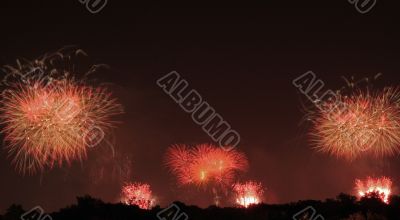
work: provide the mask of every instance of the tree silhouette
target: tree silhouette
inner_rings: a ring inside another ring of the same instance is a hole
[[[340,194],[334,199],[328,199],[324,201],[318,201],[312,200],[280,205],[275,205],[263,204],[252,206],[246,209],[240,208],[223,208],[212,206],[204,209],[194,206],[188,206],[180,202],[175,202],[171,205],[164,208],[157,206],[150,210],[143,210],[136,206],[130,206],[122,203],[114,204],[110,204],[89,196],[78,197],[76,204],[64,208],[57,212],[51,214],[52,220],[128,220],[132,219],[145,220],[230,220],[248,220],[252,219],[281,220],[292,219],[295,217],[298,219],[306,219],[315,218],[321,216],[325,219],[359,220],[374,219],[400,219],[400,196],[391,196],[389,205],[383,202],[378,194],[371,194],[358,201],[356,197],[344,194]],[[21,216],[25,213],[21,205],[12,205],[7,210],[5,214],[0,220],[21,220]],[[310,211],[295,215],[303,210]]]
[[[21,217],[25,212],[21,205],[12,204],[8,209],[7,209],[5,214],[3,218],[5,220],[20,220]]]

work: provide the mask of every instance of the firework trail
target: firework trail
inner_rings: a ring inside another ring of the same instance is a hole
[[[166,164],[172,173],[176,175],[180,184],[185,185],[193,184],[199,186],[210,185],[208,184],[223,186],[229,186],[234,180],[238,172],[243,172],[247,170],[248,164],[247,158],[241,153],[235,150],[226,151],[213,145],[203,144],[191,148],[185,145],[176,145],[169,148],[166,155]]]
[[[8,66],[3,69],[7,74],[3,82],[5,89],[1,96],[0,119],[3,126],[1,131],[4,135],[10,157],[17,170],[23,173],[33,174],[46,168],[52,168],[56,165],[68,164],[75,160],[81,160],[86,157],[86,148],[97,144],[104,135],[112,129],[115,123],[112,119],[112,116],[122,113],[122,108],[104,86],[93,87],[86,84],[84,80],[79,81],[75,79],[74,73],[62,66],[58,67],[52,66],[64,57],[58,53],[53,56],[46,56],[32,62],[27,61],[22,65],[19,61],[17,67]]]
[[[376,195],[385,203],[389,204],[389,198],[392,192],[392,182],[390,178],[385,177],[377,178],[373,178],[369,177],[365,180],[361,180],[357,179],[356,182],[356,190],[360,198],[366,197],[370,197]]]
[[[329,100],[323,103],[318,111],[313,114],[311,118],[314,126],[311,134],[313,143],[318,150],[339,157],[343,157],[352,160],[364,154],[370,154],[379,157],[392,155],[400,151],[400,90],[393,88],[386,88],[382,91],[374,93],[361,91],[348,96],[337,94],[336,101]]]
[[[150,185],[146,184],[138,183],[130,183],[125,185],[122,189],[122,199],[125,204],[137,206],[142,209],[149,210],[155,206],[155,200],[152,194],[152,192],[150,188]]]
[[[107,182],[118,183],[124,183],[129,181],[132,177],[132,162],[125,152],[116,152],[112,155],[108,150],[107,152],[105,147],[100,148],[102,149],[96,150],[93,154],[94,161],[92,161],[85,163],[86,167],[85,168],[89,174],[91,181],[96,184]]]
[[[233,189],[236,196],[235,198],[236,200],[236,204],[242,207],[247,208],[252,205],[260,204],[262,201],[262,199],[264,192],[262,184],[257,182],[251,181],[243,183],[237,183],[233,185]]]

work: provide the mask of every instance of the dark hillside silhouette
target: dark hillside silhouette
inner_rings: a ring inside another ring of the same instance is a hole
[[[328,199],[324,201],[315,201],[311,200],[281,205],[274,205],[264,204],[251,207],[247,209],[235,208],[220,208],[213,206],[203,209],[193,206],[188,206],[180,202],[173,203],[181,210],[172,209],[162,212],[164,209],[158,206],[150,210],[142,210],[134,206],[129,206],[122,204],[112,204],[87,196],[77,198],[77,204],[72,205],[50,214],[53,220],[137,220],[154,220],[158,219],[167,220],[185,220],[185,216],[181,213],[187,214],[189,220],[270,220],[309,219],[315,219],[319,214],[326,219],[345,219],[349,220],[378,219],[385,219],[390,220],[400,219],[400,196],[392,196],[389,204],[385,204],[379,199],[379,195],[371,195],[358,201],[356,197],[344,194],[340,194],[336,199]],[[8,208],[3,216],[0,216],[0,220],[21,220],[21,216],[26,212],[20,205],[13,204]],[[34,218],[24,218],[28,220],[41,220],[36,217]],[[156,217],[161,211],[160,218]],[[295,215],[303,210],[305,211],[297,215]]]

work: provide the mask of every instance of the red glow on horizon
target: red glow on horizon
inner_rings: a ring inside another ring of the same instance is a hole
[[[374,194],[378,195],[379,197],[384,203],[388,204],[389,202],[389,198],[392,192],[392,182],[389,178],[385,177],[379,178],[372,178],[370,177],[366,180],[361,180],[357,179],[356,182],[356,188],[359,198],[368,197]]]
[[[262,201],[262,199],[264,191],[261,183],[254,182],[252,181],[248,181],[250,182],[242,183],[244,184],[238,183],[233,186],[234,191],[236,195],[236,203],[240,206],[246,208],[247,208],[252,205],[260,204]]]
[[[128,205],[135,205],[142,209],[149,210],[155,206],[155,200],[152,194],[152,192],[149,184],[135,183],[129,183],[124,186],[122,190],[122,198],[124,203]]]

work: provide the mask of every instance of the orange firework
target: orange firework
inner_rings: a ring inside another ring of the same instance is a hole
[[[389,178],[385,177],[379,178],[374,179],[374,178],[369,177],[365,180],[361,180],[357,179],[356,182],[356,190],[360,198],[365,197],[370,197],[376,195],[384,202],[388,204],[389,202],[389,198],[391,194],[392,182]]]
[[[248,181],[250,182],[242,183],[238,183],[234,185],[233,184],[233,189],[236,195],[236,204],[242,207],[247,208],[252,205],[260,204],[262,201],[262,199],[264,192],[263,188],[261,183],[259,183],[252,181]]]
[[[376,156],[385,156],[393,154],[400,151],[400,94],[398,89],[387,88],[380,92],[373,94],[369,92],[361,92],[348,96],[344,96],[338,95],[336,98],[337,102],[327,102],[323,103],[322,108],[318,111],[313,119],[314,125],[314,129],[311,134],[313,138],[314,143],[319,150],[340,157],[344,157],[350,160],[356,158],[364,153],[370,153]]]
[[[122,198],[124,203],[128,205],[132,205],[137,206],[142,209],[148,210],[154,207],[155,205],[155,200],[153,197],[152,192],[150,188],[150,185],[146,184],[138,183],[129,183],[124,186],[122,190]]]
[[[64,162],[69,163],[73,160],[80,160],[86,157],[86,147],[96,145],[112,127],[114,123],[110,117],[122,112],[122,108],[111,95],[105,87],[92,87],[76,81],[65,73],[61,75],[53,74],[58,71],[63,72],[64,70],[49,69],[44,62],[35,62],[42,72],[38,74],[30,75],[24,72],[32,69],[31,63],[14,70],[9,74],[16,75],[21,79],[6,84],[7,88],[2,94],[0,120],[4,126],[1,132],[5,135],[5,139],[8,144],[7,148],[16,168],[23,173],[27,172],[32,174],[47,167],[51,168],[56,164],[61,166]]]
[[[246,170],[248,166],[247,158],[243,154],[233,150],[227,151],[212,145],[203,144],[192,148],[190,148],[184,145],[179,145],[169,148],[167,154],[167,165],[170,169],[178,178],[179,183],[182,185],[190,184],[201,185],[206,185],[211,183],[226,186],[233,182],[237,172]]]

